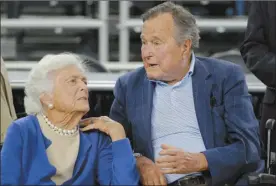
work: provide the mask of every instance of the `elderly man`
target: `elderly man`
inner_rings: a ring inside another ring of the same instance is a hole
[[[1,56],[1,143],[3,143],[5,135],[6,132],[8,127],[12,122],[12,121],[16,119],[16,115],[13,103],[13,100],[11,88],[9,83],[8,78],[7,71],[6,71],[4,62]]]
[[[132,145],[137,161],[137,166],[141,175],[141,180],[144,185],[179,185],[183,186],[204,185],[216,185],[235,184],[244,173],[255,171],[260,163],[260,148],[258,126],[253,110],[244,75],[241,67],[231,63],[208,58],[196,57],[192,50],[199,46],[199,31],[194,16],[182,7],[169,2],[165,2],[147,11],[143,16],[143,24],[141,36],[142,45],[141,52],[144,66],[119,78],[116,84],[114,92],[115,98],[110,113],[111,118],[123,124],[127,132],[128,137],[132,140]],[[244,183],[240,180],[239,185],[247,185]]]
[[[118,79],[114,91],[115,99],[111,108],[110,117],[124,125],[129,137],[132,141],[133,149],[137,158],[137,165],[144,185],[158,185],[162,184],[177,185],[214,185],[235,184],[245,173],[256,170],[260,161],[260,148],[258,128],[258,124],[254,114],[244,75],[241,67],[231,63],[214,59],[194,57],[193,49],[199,45],[199,31],[193,15],[180,6],[167,2],[150,9],[143,16],[143,24],[141,36],[142,45],[141,50],[144,67],[127,74]],[[247,183],[240,181],[241,186]]]

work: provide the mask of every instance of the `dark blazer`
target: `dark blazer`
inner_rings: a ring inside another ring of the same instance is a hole
[[[276,1],[253,1],[249,3],[250,7],[249,8],[248,22],[246,31],[245,35],[245,39],[240,48],[241,54],[247,66],[255,76],[259,79],[266,85],[275,90],[268,89],[264,98],[264,103],[272,104],[273,102],[275,105],[276,95]]]
[[[192,78],[194,100],[197,118],[202,136],[207,150],[204,153],[207,159],[209,166],[209,172],[212,178],[212,185],[223,185],[223,183],[229,181],[236,182],[240,175],[250,170],[246,170],[247,165],[252,164],[257,165],[260,159],[259,126],[254,114],[250,96],[248,90],[243,72],[241,68],[235,64],[208,58],[201,58],[197,57],[196,59],[194,72]],[[110,117],[115,120],[123,124],[127,132],[129,138],[131,138],[134,151],[141,153],[145,156],[153,160],[153,149],[151,141],[151,116],[153,97],[153,92],[156,85],[149,81],[144,68],[140,68],[123,76],[118,79],[114,91],[115,99],[111,108]],[[211,103],[215,98],[215,104]]]
[[[51,145],[51,141],[42,134],[37,118],[33,114],[13,122],[7,131],[7,135],[1,153],[1,185],[55,185],[51,178],[56,172],[56,168],[49,163],[46,153],[46,149]],[[133,156],[131,147],[128,139],[120,140],[112,143],[109,137],[100,132],[96,132],[84,133],[80,132],[80,143],[79,150],[72,178],[64,183],[63,185],[94,185],[98,183],[101,185],[138,185],[139,177],[136,167],[136,161]]]

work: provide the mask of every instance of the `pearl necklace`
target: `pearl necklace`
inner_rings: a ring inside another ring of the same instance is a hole
[[[75,129],[70,130],[62,129],[52,124],[44,114],[43,113],[43,117],[48,126],[54,131],[58,134],[62,136],[71,136],[75,134],[78,130],[78,127],[73,128]]]

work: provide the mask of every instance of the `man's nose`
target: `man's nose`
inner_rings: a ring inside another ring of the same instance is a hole
[[[152,57],[153,56],[153,52],[152,48],[148,45],[143,47],[142,48],[142,56],[145,57]]]

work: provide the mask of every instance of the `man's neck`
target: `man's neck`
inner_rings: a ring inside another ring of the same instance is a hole
[[[170,85],[173,85],[179,82],[185,77],[188,72],[189,72],[192,61],[191,62],[192,58],[192,52],[190,56],[191,57],[189,57],[187,65],[186,65],[182,71],[181,71],[179,76],[173,80],[172,81],[164,82]]]

